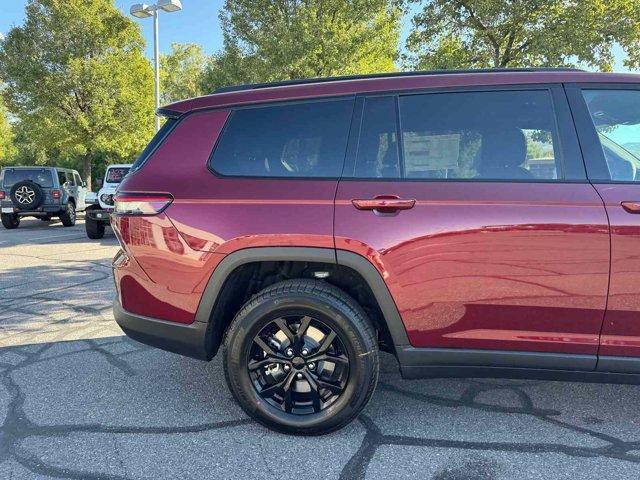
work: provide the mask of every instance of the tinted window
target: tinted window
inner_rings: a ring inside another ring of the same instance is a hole
[[[512,180],[557,180],[561,171],[558,149],[558,137],[552,103],[549,91],[503,91],[492,92],[447,93],[404,96],[400,98],[400,113],[404,159],[404,169],[406,178]]]
[[[105,179],[106,183],[120,183],[129,171],[129,168],[125,167],[115,167],[113,168],[109,168],[106,175]]]
[[[67,181],[66,175],[64,171],[58,170],[57,169],[57,173],[59,184],[60,186],[64,185]]]
[[[73,172],[73,180],[76,186],[80,186],[82,185],[82,181],[78,173],[77,172]]]
[[[36,183],[42,187],[49,188],[53,186],[53,179],[51,170],[47,169],[15,169],[7,168],[4,173],[4,187],[11,188],[15,183],[27,180]]]
[[[395,98],[391,97],[368,98],[364,104],[362,124],[360,132],[356,163],[355,176],[361,178],[398,178],[400,173],[398,153]]]
[[[132,165],[130,169],[131,172],[135,172],[141,168],[151,154],[167,135],[176,123],[177,119],[168,118],[160,129],[141,153]]]
[[[606,161],[611,180],[620,181],[640,181],[640,91],[628,90],[585,90],[583,94],[595,126]]]
[[[338,101],[314,102],[244,109],[234,111],[224,130],[212,159],[212,166],[215,171],[223,175],[266,177],[336,177],[340,175],[344,159],[353,105],[353,100],[340,100]]]

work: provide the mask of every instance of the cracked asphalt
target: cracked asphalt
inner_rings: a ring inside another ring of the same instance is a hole
[[[63,228],[59,222],[24,221],[15,231],[0,231],[0,479],[68,478],[93,479],[305,478],[379,479],[414,478],[442,480],[481,479],[640,479],[640,386],[475,379],[401,380],[393,357],[383,354],[381,380],[370,404],[356,421],[339,432],[316,438],[288,436],[272,432],[248,419],[234,403],[226,387],[219,358],[207,363],[152,349],[125,338],[113,320],[110,307],[114,292],[109,265],[118,245],[110,230],[102,241],[87,240],[81,220],[74,228]]]

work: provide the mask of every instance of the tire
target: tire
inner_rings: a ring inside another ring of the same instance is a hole
[[[66,205],[64,211],[60,213],[59,217],[62,222],[63,226],[68,227],[74,226],[76,222],[76,216],[75,205],[70,200]]]
[[[279,432],[307,435],[325,434],[343,427],[355,418],[367,404],[376,386],[379,367],[377,333],[361,307],[343,291],[321,280],[299,279],[283,281],[265,288],[244,305],[234,318],[226,333],[223,348],[223,357],[226,381],[235,399],[247,414],[266,426]],[[309,318],[301,336],[299,331],[305,318]],[[277,336],[281,339],[279,345],[272,343]],[[275,363],[268,357],[278,358]],[[333,338],[328,347],[324,344]],[[271,350],[272,356],[263,346]]]
[[[34,210],[43,203],[45,196],[41,187],[36,183],[26,180],[24,181],[16,182],[11,189],[9,196],[15,208],[27,211]]]
[[[14,229],[18,228],[20,221],[20,217],[16,214],[3,214],[5,213],[1,214],[1,221],[3,225],[6,229]]]
[[[100,239],[104,237],[105,229],[105,225],[96,221],[86,217],[85,221],[85,225],[86,233],[89,239]]]

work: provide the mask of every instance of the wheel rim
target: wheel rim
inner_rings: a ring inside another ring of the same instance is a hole
[[[248,358],[247,367],[253,386],[260,397],[273,406],[291,414],[302,415],[318,413],[337,401],[343,393],[348,383],[350,362],[347,352],[339,336],[327,325],[314,317],[306,315],[287,315],[276,318],[268,323],[253,339]]]

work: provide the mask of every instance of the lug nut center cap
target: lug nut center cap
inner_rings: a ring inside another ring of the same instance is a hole
[[[304,359],[300,357],[295,357],[292,359],[292,363],[295,369],[301,369],[304,367],[305,363]]]

